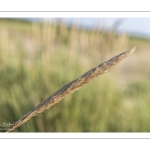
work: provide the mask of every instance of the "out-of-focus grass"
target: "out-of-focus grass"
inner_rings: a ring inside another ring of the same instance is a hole
[[[58,24],[51,24],[47,22],[41,23],[27,23],[11,20],[0,20],[0,97],[1,101],[0,108],[0,124],[4,123],[12,123],[16,121],[26,113],[54,92],[70,81],[78,77],[86,71],[99,64],[103,61],[127,49],[130,44],[134,42],[125,35],[116,35],[112,32],[105,33],[97,30],[93,31],[82,30],[77,28],[73,25],[68,28],[61,22]],[[144,80],[142,78],[134,81],[128,80],[129,76],[127,74],[128,69],[131,71],[130,68],[123,69],[126,64],[133,66],[126,60],[122,63],[111,70],[113,72],[103,75],[88,85],[85,86],[75,93],[69,96],[60,102],[44,112],[31,119],[23,125],[16,129],[15,132],[103,132],[150,131],[149,110],[149,101],[150,95],[149,91],[150,85],[148,78]],[[125,84],[122,86],[122,79]],[[122,72],[126,72],[123,76]],[[3,132],[2,127],[0,132]]]

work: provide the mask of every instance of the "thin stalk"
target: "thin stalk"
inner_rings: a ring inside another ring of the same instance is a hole
[[[8,132],[9,132],[15,129],[23,124],[28,120],[39,113],[43,112],[46,108],[47,109],[53,105],[57,103],[64,98],[69,95],[76,91],[82,86],[90,82],[96,78],[96,77],[100,75],[108,72],[109,70],[110,72],[110,68],[119,63],[120,61],[129,56],[133,53],[136,48],[137,47],[133,47],[133,48],[126,51],[120,54],[115,56],[109,60],[105,62],[104,62],[96,67],[88,71],[78,78],[67,84],[63,87],[50,96],[39,104],[33,109],[26,114],[11,126],[7,131]]]

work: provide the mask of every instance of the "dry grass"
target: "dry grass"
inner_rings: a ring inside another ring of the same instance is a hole
[[[115,56],[109,60],[101,64],[94,68],[93,68],[78,78],[67,84],[63,87],[50,96],[45,100],[43,101],[32,110],[30,111],[21,118],[12,126],[6,131],[9,132],[13,130],[23,124],[28,120],[39,113],[43,112],[44,110],[49,108],[51,106],[57,103],[65,97],[71,94],[76,91],[82,86],[90,82],[96,78],[96,77],[109,71],[111,67],[112,67],[117,64],[122,60],[132,54],[135,49],[135,47],[133,48],[128,50],[120,54]]]

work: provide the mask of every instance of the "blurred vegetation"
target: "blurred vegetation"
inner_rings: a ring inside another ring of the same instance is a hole
[[[112,71],[99,77],[89,84],[81,88],[80,90],[64,99],[60,102],[42,113],[32,118],[13,132],[140,132],[150,132],[150,121],[149,117],[150,111],[149,107],[150,105],[150,69],[145,66],[150,63],[148,58],[149,54],[149,40],[131,37],[127,34],[116,35],[113,31],[106,32],[96,29],[91,30],[78,28],[74,22],[69,28],[60,20],[56,23],[51,23],[44,19],[42,23],[36,22],[16,21],[11,19],[0,19],[0,124],[7,123],[13,123],[19,119],[38,104],[70,81],[78,77],[93,67],[135,45],[137,49],[134,54],[113,68]],[[4,132],[0,126],[0,132]]]

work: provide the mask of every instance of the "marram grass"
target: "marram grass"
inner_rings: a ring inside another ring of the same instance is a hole
[[[43,112],[46,108],[47,109],[53,105],[57,103],[64,98],[69,95],[78,90],[79,88],[95,79],[96,77],[100,75],[109,72],[111,68],[112,67],[120,62],[120,61],[129,56],[133,53],[136,48],[137,47],[133,47],[133,48],[126,51],[120,54],[115,56],[109,60],[105,62],[104,62],[96,67],[88,71],[78,78],[67,84],[63,87],[50,96],[45,100],[43,101],[39,104],[33,109],[26,114],[11,126],[7,131],[8,132],[9,132],[15,129],[23,124],[28,120],[39,113]]]

